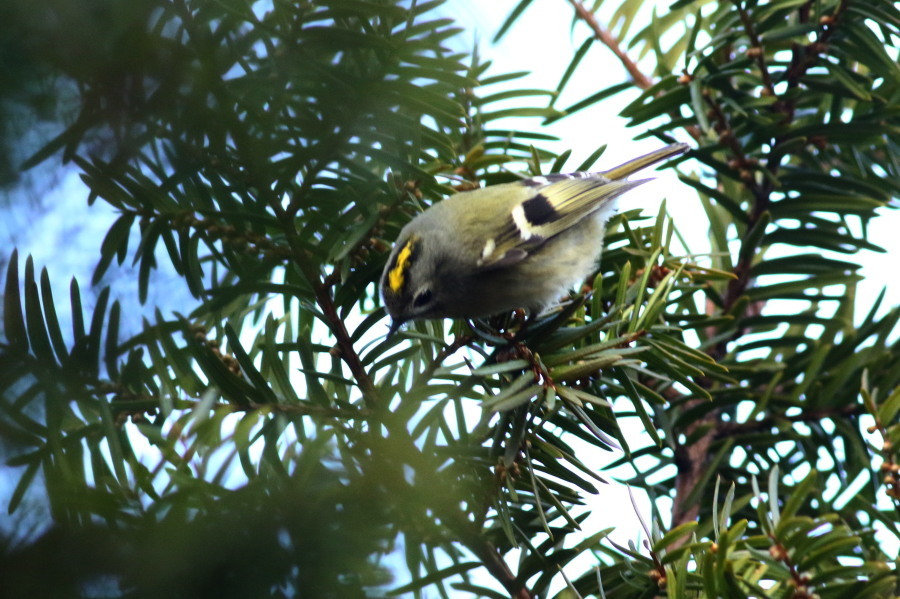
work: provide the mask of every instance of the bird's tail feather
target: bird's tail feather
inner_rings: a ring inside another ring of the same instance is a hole
[[[613,180],[622,179],[636,172],[654,164],[683,153],[689,149],[689,145],[682,143],[672,144],[660,149],[629,161],[621,165],[602,173],[604,177]]]

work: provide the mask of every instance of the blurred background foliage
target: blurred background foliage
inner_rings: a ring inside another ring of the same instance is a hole
[[[894,597],[899,541],[900,352],[895,328],[900,311],[856,294],[860,252],[880,250],[866,239],[866,224],[899,196],[900,95],[897,41],[900,13],[888,0],[675,1],[561,2],[583,40],[555,90],[521,89],[517,73],[494,73],[478,53],[460,52],[452,2],[349,1],[6,1],[0,9],[0,183],[12,187],[25,169],[63,163],[79,171],[92,204],[106,204],[118,215],[99,247],[93,281],[66,281],[12,250],[7,259],[0,352],[0,439],[15,479],[7,508],[14,517],[35,501],[48,504],[51,522],[5,532],[0,560],[4,596],[360,597],[389,595],[512,597]],[[514,314],[474,323],[419,322],[389,341],[375,285],[392,239],[413,215],[451,192],[534,174],[614,166],[601,147],[581,164],[549,151],[540,124],[602,106],[602,100],[638,89],[641,95],[624,110],[637,136],[690,142],[694,149],[677,166],[681,182],[697,191],[710,225],[708,242],[682,239],[664,210],[650,217],[626,210],[611,223],[599,276],[554,311],[526,323]],[[585,526],[587,497],[605,490],[597,453],[608,449],[635,474],[620,480],[653,500],[639,543],[621,545]],[[168,267],[192,299],[177,311],[124,309],[106,274],[132,262],[139,301],[148,302],[155,271]],[[555,101],[573,78],[590,73],[593,47],[615,53],[629,76],[564,109]],[[499,37],[533,6],[518,2]]]

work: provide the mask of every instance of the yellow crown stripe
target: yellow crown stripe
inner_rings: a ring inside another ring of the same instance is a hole
[[[400,251],[397,256],[394,267],[389,271],[388,278],[388,283],[391,290],[395,293],[399,294],[405,282],[405,274],[409,266],[412,253],[414,248],[415,238],[410,238]]]

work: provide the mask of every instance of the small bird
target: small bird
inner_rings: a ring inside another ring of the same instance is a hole
[[[551,174],[456,194],[424,210],[402,229],[384,269],[380,285],[386,309],[392,320],[390,334],[411,319],[480,318],[519,308],[538,311],[557,301],[561,295],[586,279],[596,269],[601,253],[606,222],[615,213],[618,196],[650,180],[625,181],[630,174],[687,151],[687,144],[673,144],[604,172],[592,173]]]

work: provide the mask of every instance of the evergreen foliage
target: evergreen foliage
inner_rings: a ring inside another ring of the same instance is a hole
[[[462,53],[450,3],[390,0],[246,1],[97,0],[85,14],[71,2],[48,3],[38,19],[23,0],[11,4],[28,60],[77,100],[65,129],[22,166],[61,160],[78,168],[94,202],[105,202],[119,213],[101,245],[92,285],[99,287],[116,264],[134,261],[141,303],[162,265],[172,269],[194,301],[177,314],[149,308],[139,330],[109,286],[86,302],[85,281],[65,283],[13,251],[6,272],[0,352],[0,433],[19,476],[8,510],[43,488],[54,523],[39,539],[4,543],[1,593],[13,596],[329,597],[414,596],[674,598],[888,598],[897,594],[896,565],[885,548],[899,542],[900,348],[895,330],[900,310],[857,295],[860,252],[881,250],[866,239],[866,224],[900,195],[900,68],[897,63],[900,11],[889,0],[679,0],[664,9],[639,0],[604,3],[603,10],[570,0],[577,33],[589,32],[555,91],[514,88],[518,74],[493,74],[478,55]],[[613,219],[598,277],[554,312],[526,321],[515,313],[476,323],[419,322],[391,339],[375,288],[391,241],[413,215],[451,192],[535,174],[615,165],[600,149],[581,165],[546,150],[537,119],[557,120],[636,87],[643,92],[623,113],[640,136],[690,141],[694,149],[675,168],[702,201],[710,227],[708,251],[680,238],[664,209],[653,219],[629,210]],[[596,453],[617,449],[636,474],[625,482],[659,500],[646,520],[644,545],[621,546],[585,526],[587,496],[605,492]],[[564,110],[555,99],[603,48],[614,50],[629,76]],[[621,424],[638,421],[647,437],[625,438]],[[503,27],[507,31],[532,2],[522,0]],[[503,129],[506,117],[527,117],[520,130]]]

